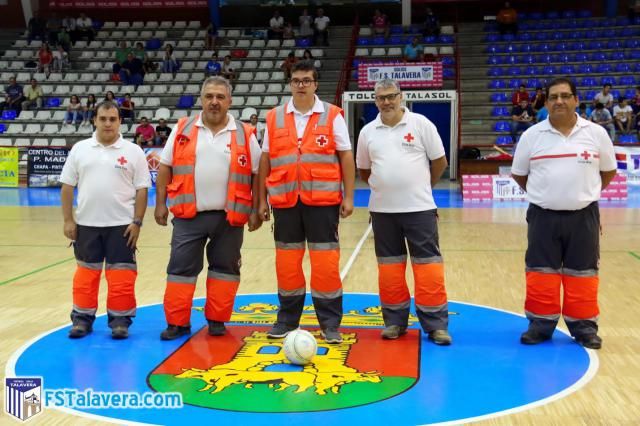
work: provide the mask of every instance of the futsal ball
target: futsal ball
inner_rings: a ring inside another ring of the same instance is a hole
[[[304,365],[309,363],[317,351],[317,344],[316,340],[312,334],[304,330],[298,329],[289,333],[286,337],[283,344],[284,353],[286,357],[291,363],[299,365]]]

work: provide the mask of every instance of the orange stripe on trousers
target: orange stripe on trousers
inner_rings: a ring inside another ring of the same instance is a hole
[[[302,260],[304,256],[304,249],[288,250],[280,249],[276,249],[276,272],[278,284],[278,288],[285,290],[295,290],[301,288],[305,288],[306,284],[302,266]]]
[[[230,320],[232,313],[235,297],[239,286],[239,282],[228,281],[213,279],[207,279],[207,296],[205,308],[205,316],[207,320],[226,322]]]
[[[404,303],[410,300],[410,295],[405,276],[406,272],[406,262],[401,264],[378,264],[378,280],[380,297],[382,304],[397,304]]]
[[[597,298],[598,294],[599,276],[585,277],[579,277],[563,275],[562,278],[564,290],[563,310],[563,314],[576,319],[587,319],[596,317],[599,313],[598,303]]]
[[[447,296],[445,286],[444,263],[429,263],[427,264],[412,264],[415,283],[415,304],[423,306],[439,306],[447,303]]]
[[[98,295],[100,279],[102,270],[97,270],[85,268],[86,267],[77,266],[73,281],[73,304],[80,308],[87,309],[96,309],[98,306]]]
[[[182,326],[186,326],[190,324],[190,317],[193,298],[195,290],[195,284],[190,284],[167,282],[167,285],[164,297],[164,306],[165,316],[168,324]]]
[[[561,274],[551,274],[531,271],[526,273],[526,291],[525,310],[533,314],[542,315],[555,315],[560,314],[561,310],[560,294],[561,278]]]
[[[342,286],[339,269],[340,250],[336,249],[334,250],[309,250],[311,269],[311,288],[317,291],[324,292],[333,292],[339,290]]]
[[[107,309],[118,311],[124,311],[134,309],[136,306],[135,291],[135,283],[137,276],[137,271],[133,270],[110,270],[106,269],[105,273],[108,284]]]

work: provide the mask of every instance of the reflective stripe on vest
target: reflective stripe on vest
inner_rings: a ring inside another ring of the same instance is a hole
[[[321,206],[339,204],[342,199],[342,175],[333,132],[333,121],[341,109],[323,101],[324,112],[320,113],[313,113],[309,119],[302,138],[298,137],[292,112],[288,114],[286,104],[274,108],[267,116],[267,126],[269,130],[271,172],[267,181],[267,185],[271,206],[279,208],[293,207],[299,198],[304,204]]]

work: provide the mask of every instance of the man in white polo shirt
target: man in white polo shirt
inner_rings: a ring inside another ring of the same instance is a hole
[[[548,118],[525,131],[520,140],[513,161],[512,174],[517,183],[527,192],[530,205],[527,212],[528,232],[528,246],[525,259],[526,267],[526,289],[525,312],[529,322],[528,330],[521,335],[521,343],[530,345],[549,340],[562,314],[571,334],[578,343],[588,348],[599,349],[603,340],[597,335],[599,310],[597,301],[599,258],[599,239],[600,227],[598,201],[602,189],[606,187],[616,174],[616,162],[612,142],[603,127],[577,116],[575,111],[579,101],[574,83],[564,78],[558,78],[549,83],[546,89]],[[563,302],[561,306],[561,286],[563,290]]]
[[[378,268],[380,296],[385,327],[381,336],[386,339],[396,339],[406,333],[411,299],[405,278],[407,259],[406,243],[408,244],[415,284],[415,299],[416,311],[422,327],[431,341],[439,345],[450,345],[452,340],[448,332],[448,306],[444,278],[444,267],[438,241],[437,210],[432,193],[432,187],[439,180],[447,165],[443,144],[435,126],[424,116],[411,112],[402,105],[402,93],[396,80],[386,79],[375,83],[375,103],[379,110],[377,118],[362,129],[358,141],[356,160],[361,177],[369,184],[371,191],[369,206],[371,214]]]
[[[166,226],[169,210],[173,213],[173,230],[164,301],[164,308],[167,326],[160,336],[161,340],[172,340],[191,333],[190,318],[197,277],[203,268],[203,252],[206,248],[208,267],[206,285],[207,298],[204,311],[210,336],[223,336],[226,332],[225,322],[230,319],[240,280],[241,254],[244,224],[249,223],[249,232],[258,229],[262,223],[257,214],[252,193],[257,181],[252,175],[257,174],[261,152],[252,127],[234,119],[228,112],[231,105],[232,91],[229,81],[218,75],[204,80],[201,90],[202,112],[179,120],[170,135],[163,151],[156,186],[155,221],[162,226]]]
[[[128,330],[136,311],[136,304],[134,288],[137,272],[135,256],[136,245],[147,204],[147,189],[150,185],[150,177],[146,158],[142,150],[136,145],[123,139],[119,132],[121,121],[117,104],[108,100],[97,105],[95,121],[96,130],[91,138],[80,141],[74,145],[65,163],[60,179],[62,184],[61,197],[64,222],[64,235],[72,240],[77,261],[77,267],[73,282],[73,306],[71,317],[73,325],[69,334],[69,338],[82,338],[91,332],[98,304],[98,290],[103,264],[106,258],[105,273],[108,285],[107,305],[108,323],[114,339],[128,338]],[[78,189],[78,201],[74,219],[72,210],[74,193],[76,185]]]

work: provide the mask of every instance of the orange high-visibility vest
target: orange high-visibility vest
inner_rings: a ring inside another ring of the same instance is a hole
[[[323,102],[324,113],[313,113],[308,122],[302,139],[298,140],[293,113],[287,113],[285,105],[274,108],[267,115],[266,120],[269,131],[269,152],[271,171],[266,180],[270,204],[276,208],[284,208],[293,207],[299,198],[305,205],[324,206],[340,204],[342,200],[342,172],[336,150],[336,144],[333,132],[333,124],[335,117],[343,111],[336,106]]]
[[[177,132],[173,147],[172,181],[167,187],[168,202],[170,211],[178,218],[193,218],[197,213],[195,187],[195,171],[196,149],[199,128],[195,124],[199,116],[199,115],[181,118],[177,125]],[[225,208],[227,221],[233,226],[242,226],[247,223],[252,209],[252,197],[251,188],[252,172],[250,148],[250,139],[252,132],[249,126],[236,120],[236,131],[231,131],[231,156],[227,194],[227,199]]]

